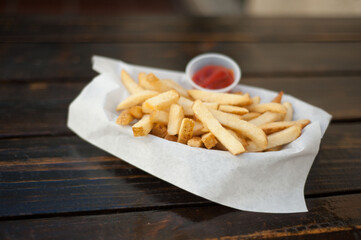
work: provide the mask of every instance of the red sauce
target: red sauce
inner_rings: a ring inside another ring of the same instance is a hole
[[[221,66],[209,65],[202,68],[196,72],[193,76],[192,80],[198,85],[204,88],[211,89],[221,89],[226,87],[230,85],[234,82],[234,75],[232,70]]]

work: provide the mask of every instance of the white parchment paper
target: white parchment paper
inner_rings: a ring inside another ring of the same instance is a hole
[[[179,143],[169,141],[150,135],[143,137],[134,137],[130,126],[121,126],[114,124],[118,114],[115,109],[118,103],[129,95],[120,80],[120,72],[123,68],[133,76],[137,76],[139,72],[154,72],[158,77],[172,79],[186,87],[191,88],[186,82],[183,73],[133,65],[103,57],[93,56],[93,69],[100,73],[82,91],[69,107],[68,127],[83,139],[125,161],[155,176],[192,193],[223,205],[242,210],[261,212],[286,213],[307,211],[303,192],[306,179],[314,159],[319,149],[320,141],[331,119],[331,115],[321,109],[285,94],[282,100],[292,102],[294,109],[294,119],[310,119],[311,123],[303,131],[302,135],[279,152],[247,153],[235,156],[226,151],[210,150],[190,147]],[[238,90],[249,93],[253,96],[259,95],[263,102],[271,101],[278,93],[263,89],[243,85],[239,85]]]

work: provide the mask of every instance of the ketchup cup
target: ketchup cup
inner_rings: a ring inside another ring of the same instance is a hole
[[[239,82],[241,78],[241,70],[238,64],[234,60],[227,56],[221,54],[213,53],[208,53],[206,54],[198,55],[189,62],[186,67],[186,78],[189,83],[195,88],[201,90],[215,92],[230,92]],[[218,89],[209,89],[201,86],[192,80],[194,76],[198,71],[207,66],[218,66],[223,67],[232,71],[233,73],[233,82],[226,87]]]

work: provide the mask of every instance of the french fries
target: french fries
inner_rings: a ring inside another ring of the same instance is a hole
[[[182,107],[177,104],[172,104],[170,108],[169,114],[168,129],[168,131],[167,129],[169,135],[177,135],[179,132],[180,127],[183,119],[184,117],[184,112]]]
[[[119,126],[132,125],[132,130],[135,137],[145,136],[149,134],[192,147],[221,150],[226,150],[235,155],[247,152],[280,151],[282,147],[298,138],[302,134],[302,129],[311,122],[307,119],[292,121],[294,109],[290,102],[282,102],[283,94],[282,90],[270,103],[261,103],[261,99],[258,95],[251,98],[249,94],[240,92],[232,93],[219,93],[185,89],[177,83],[167,79],[160,79],[152,73],[138,73],[139,85],[125,70],[121,70],[121,80],[131,95],[117,105],[116,111],[121,111],[116,121]]]
[[[189,139],[191,139],[193,135],[194,121],[194,120],[187,118],[183,118],[179,131],[178,138],[178,142],[185,144],[187,143]]]
[[[174,90],[169,90],[171,91],[164,92],[148,99],[143,103],[144,106],[149,109],[154,110],[163,110],[170,106],[172,104],[177,102],[179,98],[179,94]]]
[[[242,95],[237,94],[223,93],[209,92],[198,90],[188,90],[188,94],[192,96],[195,99],[200,100],[204,102],[214,102],[219,104],[232,105],[240,106],[244,105],[248,105],[252,102],[248,94]]]

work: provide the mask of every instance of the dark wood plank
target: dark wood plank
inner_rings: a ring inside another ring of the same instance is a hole
[[[228,55],[236,60],[242,68],[242,77],[263,77],[322,76],[361,76],[361,53],[361,43],[221,43],[204,42],[200,43],[134,43],[112,44],[0,44],[0,81],[9,81],[13,80],[24,81],[40,80],[45,81],[57,81],[61,80],[86,81],[93,77],[94,73],[91,69],[91,55],[101,55],[123,60],[130,63],[173,70],[184,71],[187,63],[192,57],[205,52],[218,52]]]
[[[0,138],[4,137],[34,135],[44,135],[67,134],[71,133],[66,126],[67,113],[69,104],[80,92],[86,83],[57,83],[35,82],[24,84],[2,84],[0,91]],[[361,87],[360,77],[355,77],[305,78],[268,78],[270,79],[248,78],[245,77],[242,82],[246,84],[263,87],[277,91],[283,90],[285,92],[324,109],[332,114],[334,120],[350,120],[361,119],[361,95],[359,94]]]
[[[317,41],[322,42],[361,41],[360,31],[361,25],[361,20],[356,18],[345,19],[323,18],[312,19],[293,18],[285,20],[284,18],[241,18],[237,17],[207,18],[164,16],[127,17],[104,16],[60,16],[0,16],[0,42],[135,42],[173,42],[206,41],[249,42],[304,42]]]
[[[210,202],[187,192],[148,174],[112,156],[76,137],[53,137],[27,138],[0,140],[0,217],[58,213],[65,212],[75,212],[105,210],[129,210],[149,208],[206,204]],[[306,196],[338,194],[350,192],[361,192],[361,144],[359,140],[361,136],[361,122],[351,124],[335,124],[330,126],[322,142],[321,149],[312,167],[306,184],[305,191]]]
[[[0,222],[0,238],[5,239],[67,239],[71,238],[82,239],[209,239],[215,240],[236,239],[354,239],[361,239],[361,194],[350,195],[312,199],[306,200],[309,207],[309,213],[285,214],[265,214],[240,211],[220,206],[215,206],[184,208],[174,208],[167,210],[122,213],[106,215],[46,218]]]

